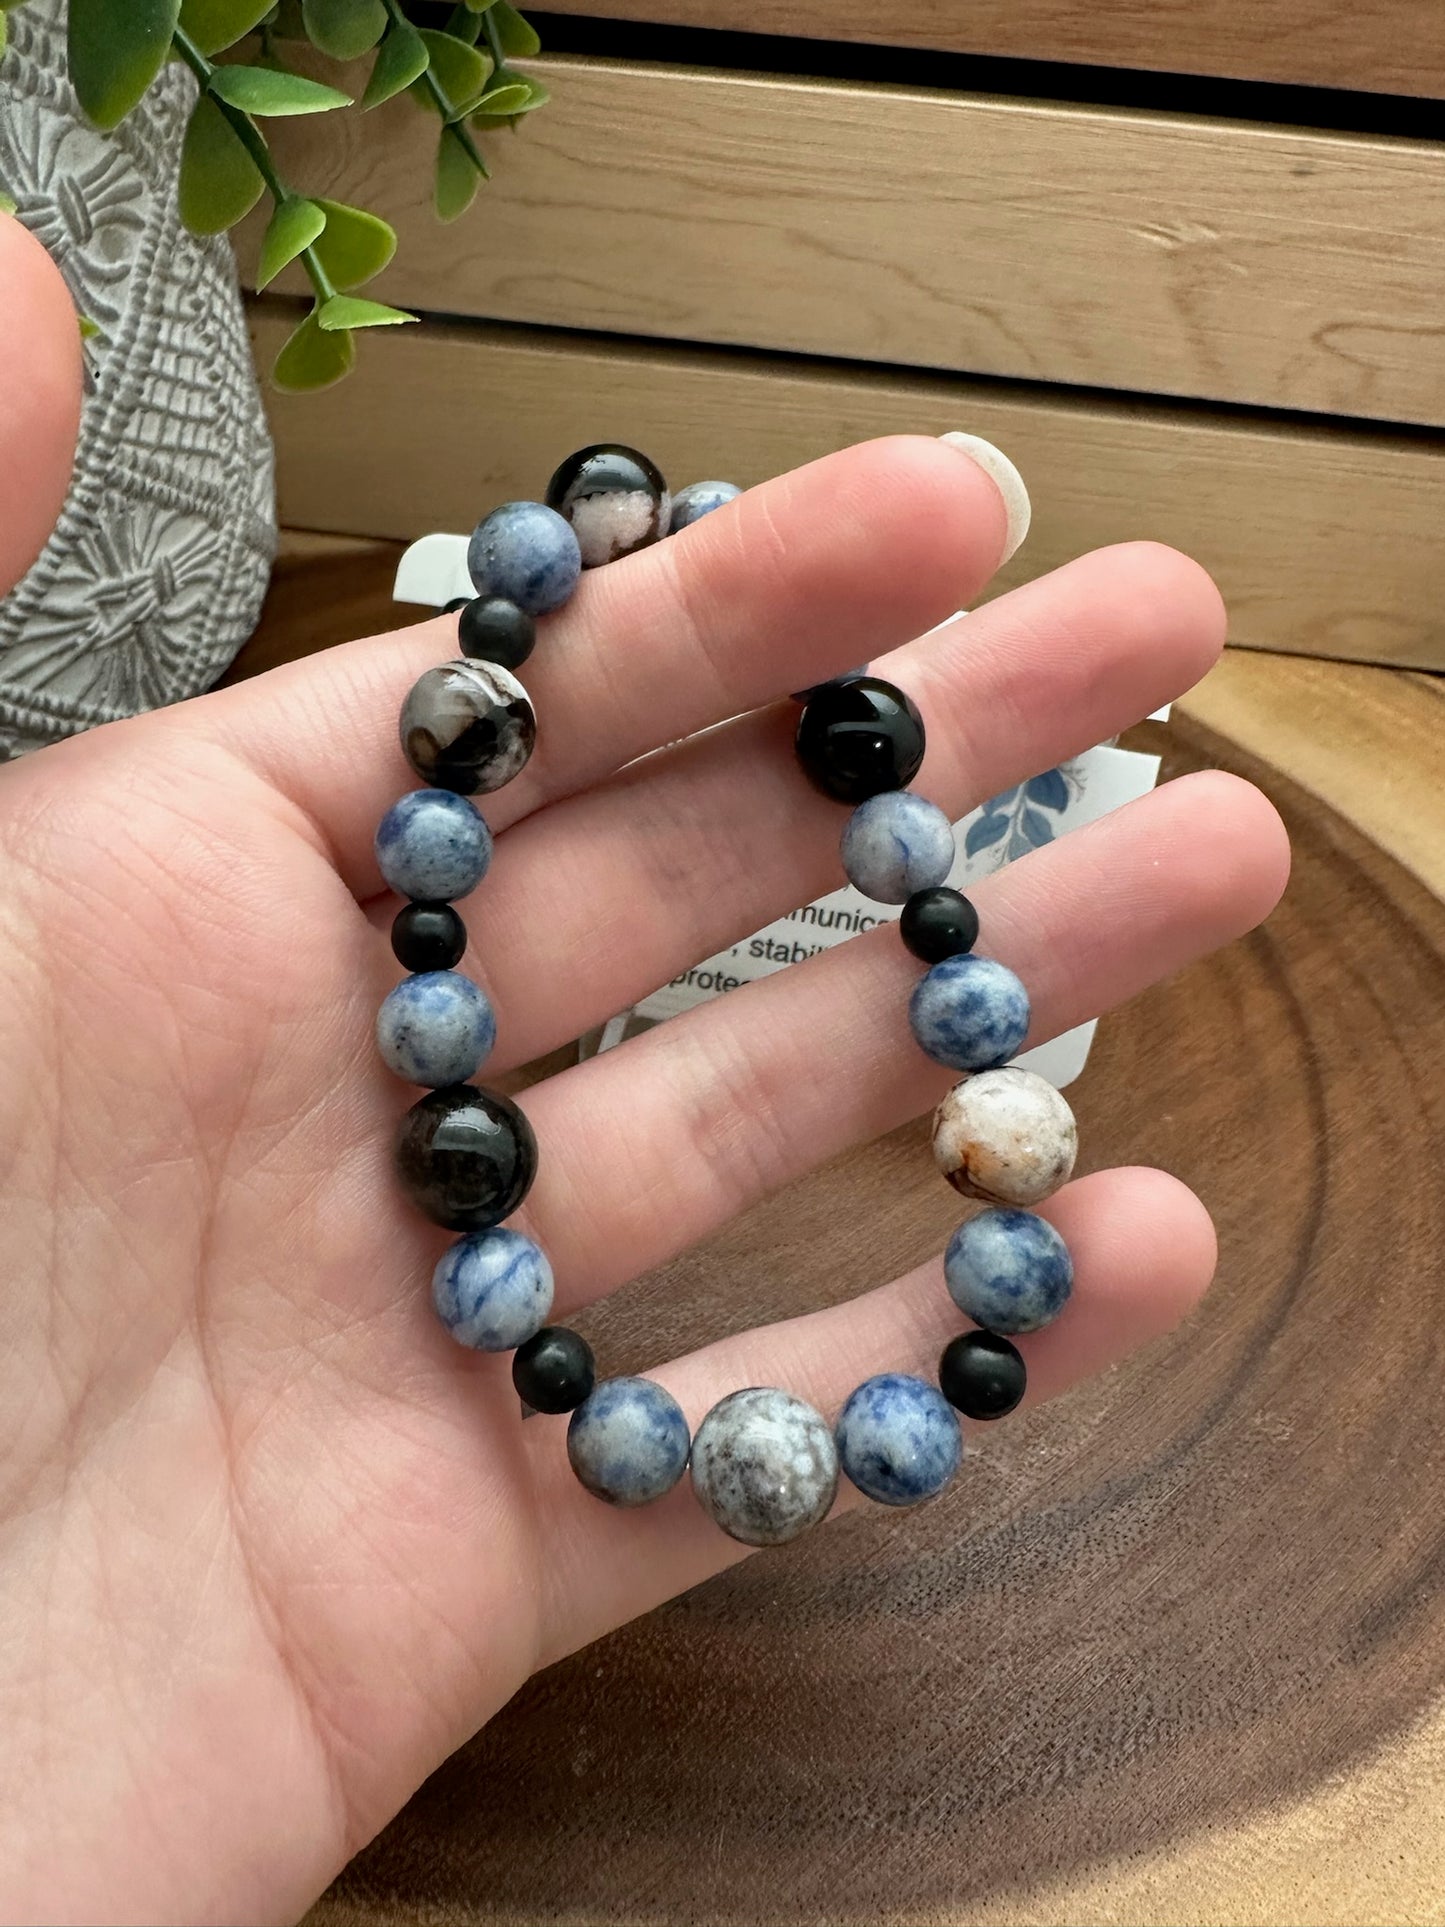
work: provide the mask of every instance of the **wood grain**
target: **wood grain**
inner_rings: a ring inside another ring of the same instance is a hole
[[[1445,669],[1445,545],[1440,536],[1445,451],[1426,441],[1131,405],[1106,405],[954,379],[888,375],[752,357],[635,348],[507,330],[429,325],[366,339],[357,372],[339,387],[310,397],[270,397],[283,521],[301,527],[391,538],[469,526],[500,499],[537,493],[554,462],[584,442],[617,438],[645,446],[675,479],[723,473],[746,485],[868,435],[965,427],[1000,444],[1022,467],[1035,501],[1034,533],[998,583],[1003,587],[1108,541],[1151,536],[1191,551],[1216,574],[1232,607],[1234,639],[1250,646]],[[263,366],[273,357],[293,318],[265,304],[253,311],[253,330]]]
[[[467,223],[441,228],[431,217],[434,136],[403,101],[391,113],[279,125],[274,137],[290,177],[383,212],[406,237],[385,285],[388,300],[421,310],[1420,423],[1445,423],[1445,146],[1032,102],[568,59],[543,63],[554,101],[517,139],[494,142],[495,180]],[[262,223],[247,227],[242,256],[251,273]]]
[[[1238,77],[1425,96],[1445,96],[1445,18],[1435,0],[1256,0],[980,0],[898,0],[884,8],[865,0],[753,0],[744,17],[720,0],[607,0],[609,16],[668,24],[920,47],[945,51]],[[550,12],[593,15],[597,0],[548,0]]]

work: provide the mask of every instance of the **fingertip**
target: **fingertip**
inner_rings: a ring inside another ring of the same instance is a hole
[[[1254,784],[1225,770],[1204,770],[1187,774],[1166,785],[1162,794],[1186,808],[1192,819],[1207,831],[1195,839],[1196,851],[1205,872],[1201,880],[1214,901],[1229,908],[1231,935],[1242,935],[1264,921],[1279,904],[1289,879],[1292,857],[1287,829],[1274,803]]]
[[[16,219],[0,216],[0,286],[6,293],[0,305],[0,364],[10,378],[0,385],[0,593],[14,585],[37,558],[52,530],[68,488],[80,418],[82,378],[81,346],[76,312],[62,276],[42,246]]]

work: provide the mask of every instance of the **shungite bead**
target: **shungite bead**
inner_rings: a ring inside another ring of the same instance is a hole
[[[511,1100],[500,1094],[466,1084],[430,1092],[407,1111],[397,1126],[393,1158],[400,1183],[415,1206],[432,1221],[459,1232],[491,1228],[517,1209],[531,1187],[537,1168],[537,1143],[527,1118]]]
[[[719,480],[704,480],[686,486],[673,495],[669,527],[669,533],[676,533],[738,497],[743,492],[736,484]]]
[[[875,1502],[896,1506],[912,1505],[939,1493],[958,1469],[962,1451],[961,1433],[954,1412],[935,1386],[909,1373],[883,1373],[866,1380],[851,1393],[836,1424],[835,1435],[842,1470],[856,1487]]]
[[[832,1433],[821,1415],[808,1403],[779,1389],[754,1387],[732,1393],[713,1406],[699,1426],[693,1442],[692,1479],[698,1502],[720,1529],[738,1541],[755,1547],[789,1542],[826,1517],[837,1491],[838,1455]]]
[[[969,954],[951,957],[935,965],[917,982],[909,1002],[909,1023],[918,1044],[934,1060],[957,1070],[974,1071],[995,1068],[1016,1054],[1026,1037],[1030,1022],[1030,1005],[1026,990],[1016,975],[994,959]]]
[[[399,724],[402,747],[413,768],[427,783],[464,795],[494,792],[516,777],[529,760],[536,742],[536,717],[526,691],[507,669],[489,662],[460,660],[432,667],[418,678],[403,703]]]
[[[484,877],[492,859],[492,837],[483,816],[467,798],[442,788],[425,788],[406,793],[386,812],[376,832],[375,851],[379,869],[389,888],[418,902],[446,902],[468,895]]]
[[[796,751],[803,770],[815,787],[837,800],[855,805],[883,792],[905,788],[919,771],[925,750],[925,728],[916,706],[899,688],[876,676],[860,675],[822,685],[811,693],[798,721]]]
[[[901,904],[921,889],[942,885],[953,865],[955,854],[954,830],[948,816],[934,804],[906,789],[874,795],[855,809],[845,823],[840,840],[840,855],[847,878],[856,890],[875,901]]]
[[[477,525],[468,545],[468,569],[479,596],[502,596],[533,616],[549,613],[566,602],[577,586],[581,569],[581,556],[576,536],[567,520],[542,503],[516,500],[502,505]]]
[[[604,1379],[574,1412],[568,1427],[567,1448],[572,1469],[581,1483],[598,1498],[621,1507],[638,1507],[661,1498],[676,1485],[687,1465],[691,1440],[686,1419],[676,1400],[662,1386],[644,1377]]]
[[[443,1255],[432,1275],[433,1306],[450,1335],[462,1346],[489,1352],[511,1351],[530,1340],[540,1330],[553,1302],[553,1273],[544,1252],[532,1239],[507,1227],[495,1227],[462,1238]]]
[[[470,1081],[496,1043],[496,1019],[486,994],[469,977],[450,969],[409,975],[390,991],[379,1009],[376,1025],[378,1049],[389,1070],[408,1082],[437,1089]]]
[[[450,599],[443,607],[442,613],[447,614],[456,613],[466,608],[472,599],[466,596],[459,596]]]
[[[653,461],[639,451],[619,444],[597,444],[576,451],[561,463],[546,486],[546,504],[569,521],[577,538],[584,568],[597,567],[651,545],[669,532],[671,502],[666,483]]]
[[[931,965],[971,951],[979,933],[979,918],[971,901],[956,890],[945,886],[919,890],[904,902],[899,925],[902,941],[914,956]]]
[[[1048,1221],[1024,1210],[1002,1208],[988,1210],[961,1225],[950,1238],[944,1254],[945,1285],[963,1315],[986,1330],[1007,1335],[1038,1330],[1058,1316],[1071,1294],[1073,1279],[1072,1260],[1062,1237]]]
[[[517,1349],[512,1364],[512,1380],[519,1397],[537,1413],[559,1414],[577,1409],[592,1393],[595,1383],[595,1360],[591,1348],[579,1334],[565,1327],[545,1327]]]
[[[535,646],[536,626],[534,618],[515,604],[500,596],[480,596],[464,602],[458,626],[458,641],[462,655],[468,659],[493,663],[514,672],[527,661]]]
[[[977,1331],[958,1334],[944,1348],[939,1365],[939,1384],[948,1402],[970,1419],[985,1421],[1001,1418],[1016,1409],[1025,1394],[1027,1373],[1023,1356],[1007,1338],[991,1332]]]
[[[452,970],[460,961],[467,947],[467,930],[462,918],[448,903],[421,903],[404,904],[393,922],[391,937],[393,953],[405,969],[414,972]]]

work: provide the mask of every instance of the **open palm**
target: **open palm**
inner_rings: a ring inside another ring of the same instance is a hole
[[[424,1283],[445,1238],[406,1207],[389,1174],[390,1127],[408,1098],[376,1063],[370,1025],[395,972],[370,842],[377,818],[410,779],[394,737],[398,702],[421,669],[454,653],[454,619],[438,619],[65,744],[0,770],[0,1231],[0,1531],[7,1606],[0,1652],[0,1907],[9,1917],[287,1919],[534,1669],[740,1556],[680,1490],[639,1514],[603,1508],[571,1479],[559,1419],[520,1423],[505,1359],[464,1353],[433,1320]],[[939,632],[913,641],[982,588],[1003,551],[1006,513],[994,485],[960,452],[903,436],[850,450],[760,488],[666,544],[592,576],[543,633],[525,676],[540,716],[539,749],[521,779],[489,802],[498,855],[468,913],[474,973],[499,1012],[498,1071],[558,1046],[700,958],[837,883],[840,812],[808,789],[793,764],[787,692],[869,656],[917,699],[931,731],[920,787],[952,813],[1121,729],[1201,676],[1223,639],[1218,597],[1193,563],[1146,544],[1091,555]],[[886,929],[719,1001],[531,1090],[542,1170],[519,1221],[552,1256],[560,1319],[702,1236],[767,1190],[931,1105],[951,1080],[911,1045],[904,1010],[916,969]],[[985,940],[1031,987],[1037,1043],[1252,925],[1278,896],[1287,857],[1269,804],[1229,777],[1191,777],[1007,869],[976,892]],[[1208,1282],[1214,1242],[1201,1206],[1163,1174],[1123,1170],[1078,1180],[1048,1206],[1076,1254],[1076,1298],[1028,1350],[1033,1396],[1046,1396],[1177,1320]],[[754,1382],[785,1384],[829,1412],[871,1370],[928,1367],[956,1320],[933,1264],[856,1302],[657,1366],[694,1423],[722,1392]],[[13,230],[0,237],[7,361],[38,373],[0,422],[15,499],[0,544],[8,582],[28,561],[62,476],[74,399],[67,334],[44,260]]]

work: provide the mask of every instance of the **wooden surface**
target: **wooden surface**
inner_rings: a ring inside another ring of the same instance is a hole
[[[1414,95],[1445,95],[1445,22],[1438,0],[1193,0],[897,0],[883,8],[868,0],[753,0],[744,15],[723,0],[607,0],[607,15],[633,20],[920,47],[937,50],[1261,79]],[[547,0],[550,12],[594,15],[599,0]]]
[[[283,520],[295,527],[402,538],[437,529],[467,529],[497,501],[537,491],[551,463],[587,441],[621,438],[645,446],[676,480],[722,473],[745,485],[855,440],[890,431],[966,428],[998,443],[1022,468],[1036,504],[1032,535],[1000,586],[1116,538],[1155,536],[1198,555],[1219,579],[1231,604],[1237,642],[1279,650],[1445,669],[1444,447],[1420,437],[1288,425],[1195,410],[1071,400],[1054,392],[710,352],[637,347],[509,329],[431,325],[375,333],[361,344],[357,373],[318,396],[269,396]],[[281,305],[264,302],[252,311],[259,358],[268,366],[294,317]]]
[[[894,1517],[871,1510],[781,1554],[762,1557],[542,1675],[437,1775],[310,1916],[314,1927],[380,1923],[703,1923],[816,1927],[854,1921],[1019,1927],[1197,1927],[1201,1924],[1445,1922],[1445,1597],[1439,1582],[1445,1439],[1438,1417],[1445,1279],[1445,908],[1416,876],[1445,888],[1439,684],[1386,671],[1232,653],[1168,728],[1138,732],[1178,771],[1218,763],[1262,781],[1289,821],[1297,860],[1289,895],[1266,930],[1108,1018],[1074,1098],[1089,1166],[1142,1159],[1174,1169],[1202,1192],[1221,1227],[1221,1277],[1187,1330],[1026,1420],[975,1433],[969,1473],[936,1505]],[[957,1215],[912,1127],[813,1176],[592,1315],[588,1329],[623,1370],[754,1321],[841,1299],[937,1249]],[[389,622],[390,545],[290,543],[286,571],[243,669]]]
[[[518,139],[492,142],[496,176],[468,221],[442,228],[430,217],[435,137],[406,100],[372,116],[282,122],[274,134],[289,177],[384,213],[406,237],[383,287],[387,300],[427,311],[1420,423],[1445,423],[1445,145],[942,93],[568,59],[541,63],[554,99]],[[252,219],[242,257],[250,274],[264,223]]]

